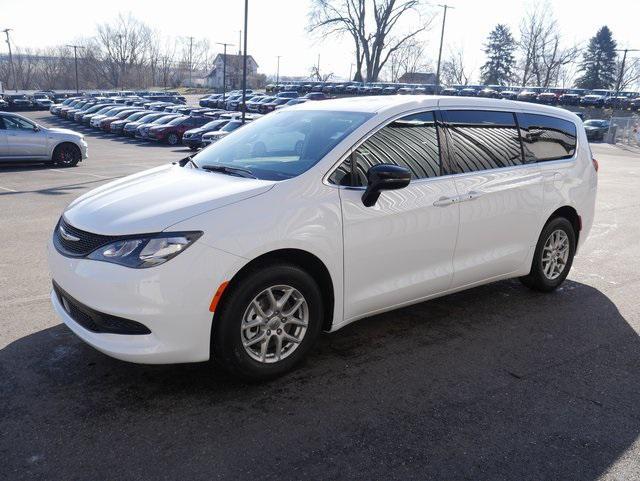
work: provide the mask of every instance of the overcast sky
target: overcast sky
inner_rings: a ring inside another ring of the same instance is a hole
[[[243,0],[193,0],[186,2],[173,2],[153,0],[110,0],[103,2],[92,0],[0,0],[0,29],[12,28],[12,43],[17,46],[38,48],[69,43],[80,37],[91,36],[95,31],[95,25],[113,18],[119,13],[130,13],[164,34],[171,37],[190,36],[208,38],[212,44],[216,42],[238,43],[238,32],[243,26]],[[352,56],[351,39],[324,39],[306,32],[309,0],[249,0],[249,51],[259,63],[259,71],[268,75],[275,74],[277,55],[281,55],[281,75],[306,75],[320,54],[321,73],[333,72],[338,77],[348,77]],[[448,11],[445,38],[445,56],[449,48],[463,48],[467,62],[474,70],[474,81],[484,60],[482,46],[489,31],[498,23],[507,23],[516,34],[521,17],[532,0],[447,0],[455,9]],[[589,0],[549,0],[551,7],[567,42],[577,41],[583,44],[603,25],[609,25],[620,47],[640,47],[640,0],[615,0],[608,2]],[[430,30],[419,39],[425,44],[427,56],[435,63],[441,26],[441,9],[434,6],[431,11],[437,15]],[[0,52],[6,53],[6,43],[1,42]]]

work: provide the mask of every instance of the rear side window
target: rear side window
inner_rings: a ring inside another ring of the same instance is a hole
[[[518,131],[513,113],[505,112],[470,110],[464,110],[456,111],[443,111],[443,118],[447,132],[453,144],[450,154],[450,173],[464,173],[519,165],[523,164],[523,155]]]
[[[569,158],[574,155],[576,147],[576,127],[573,122],[545,115],[517,113],[517,116],[523,147],[526,162],[535,162],[555,160]]]
[[[364,142],[329,177],[330,182],[340,185],[363,186],[367,184],[367,172],[371,167],[381,164],[391,164],[406,167],[411,173],[412,179],[418,179],[436,177],[440,175],[440,160],[438,136],[433,112],[422,112],[397,119],[375,133]],[[351,173],[351,166],[356,167],[352,177]]]

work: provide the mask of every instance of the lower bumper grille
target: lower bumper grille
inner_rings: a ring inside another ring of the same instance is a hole
[[[79,302],[68,294],[53,280],[53,288],[56,296],[69,316],[76,322],[84,328],[92,332],[131,335],[144,335],[152,333],[147,327],[138,322],[98,312]]]

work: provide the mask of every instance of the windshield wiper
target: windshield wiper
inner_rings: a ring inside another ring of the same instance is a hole
[[[215,172],[219,172],[231,175],[234,175],[247,178],[252,178],[257,179],[257,178],[252,171],[246,168],[230,166],[219,164],[208,164],[200,167],[201,169],[210,171]]]
[[[198,168],[197,164],[193,161],[193,157],[192,156],[188,156],[176,162],[182,167],[183,167],[189,163],[190,163],[196,168]]]

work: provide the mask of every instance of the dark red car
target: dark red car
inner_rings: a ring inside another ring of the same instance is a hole
[[[188,130],[200,127],[209,122],[211,119],[207,117],[201,116],[194,117],[190,116],[182,116],[176,118],[165,125],[160,125],[149,128],[149,135],[148,133],[150,139],[162,142],[166,142],[171,145],[177,145],[181,140],[184,133]]]

